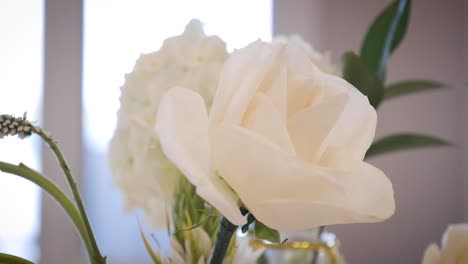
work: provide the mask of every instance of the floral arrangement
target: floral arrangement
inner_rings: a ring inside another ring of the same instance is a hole
[[[422,264],[445,264],[443,263],[461,264],[468,263],[468,224],[466,223],[460,224],[450,225],[445,232],[442,238],[441,248],[434,243],[429,245],[425,251],[423,259]]]
[[[218,36],[205,36],[200,21],[191,21],[181,35],[167,39],[159,51],[141,56],[131,73],[127,74],[121,92],[117,126],[109,149],[109,161],[116,183],[124,193],[128,210],[141,207],[153,228],[166,228],[171,236],[169,256],[152,248],[143,230],[141,236],[154,263],[264,263],[264,249],[255,249],[248,244],[251,238],[279,244],[286,242],[287,237],[281,237],[279,231],[303,230],[319,227],[319,237],[326,225],[383,221],[391,217],[395,209],[392,184],[383,172],[365,161],[369,157],[407,148],[447,145],[445,141],[428,135],[401,133],[374,141],[377,118],[376,110],[383,101],[410,93],[443,87],[441,83],[424,80],[412,80],[384,85],[388,59],[404,37],[410,14],[410,1],[400,0],[392,3],[377,17],[366,35],[359,55],[349,51],[344,54],[341,70],[331,63],[328,55],[319,53],[298,37],[279,37],[270,42],[256,41],[230,54],[226,51],[225,44]],[[78,189],[64,158],[50,134],[31,124],[25,117],[2,115],[0,119],[0,137],[18,135],[21,139],[36,133],[49,145],[56,156],[72,191],[73,200],[44,176],[23,164],[16,165],[0,162],[0,170],[25,178],[35,183],[57,200],[71,218],[87,250],[90,264],[107,263],[95,241]],[[0,262],[17,263],[31,263],[26,260],[6,254],[0,254]],[[431,246],[424,259],[431,259],[445,255]],[[236,231],[250,236],[234,236]],[[450,243],[444,243],[444,248],[453,248]]]

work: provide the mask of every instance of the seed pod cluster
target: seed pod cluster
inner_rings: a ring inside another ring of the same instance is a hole
[[[13,136],[18,135],[19,139],[23,139],[31,135],[35,131],[35,127],[26,119],[26,114],[22,117],[15,117],[12,115],[4,114],[0,116],[0,139],[6,136]]]

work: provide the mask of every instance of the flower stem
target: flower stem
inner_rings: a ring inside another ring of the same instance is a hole
[[[320,226],[318,230],[318,238],[319,242],[321,240],[321,236],[325,230],[325,226]],[[316,264],[318,259],[318,251],[314,251],[313,255],[312,264]]]
[[[18,264],[34,264],[34,263],[30,261],[17,256],[12,255],[3,253],[0,253],[0,263]]]
[[[106,264],[106,258],[102,256],[97,245],[91,226],[89,222],[88,217],[83,204],[79,190],[75,181],[67,164],[63,155],[56,144],[52,137],[41,129],[36,127],[34,132],[42,138],[49,146],[52,150],[56,157],[65,175],[73,195],[83,222],[89,241],[91,244],[93,257],[95,262],[99,264]]]
[[[44,176],[38,172],[32,169],[21,163],[20,165],[16,165],[0,161],[0,171],[4,172],[21,177],[30,181],[36,184],[55,199],[61,206],[65,211],[70,218],[72,222],[77,230],[88,252],[91,263],[96,263],[92,257],[92,249],[85,229],[83,223],[82,219],[74,203],[64,194],[62,190]],[[0,263],[4,263],[1,261],[2,257],[0,259]]]
[[[232,237],[236,230],[237,230],[238,226],[231,223],[228,219],[223,216],[221,216],[220,220],[220,224],[213,252],[211,257],[210,264],[221,264],[225,256],[230,243]]]

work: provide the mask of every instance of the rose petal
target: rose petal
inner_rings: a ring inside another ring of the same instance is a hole
[[[273,103],[277,110],[281,115],[279,116],[283,122],[286,122],[287,114],[287,70],[285,66],[281,63],[277,63],[274,68],[265,78],[261,84],[259,90],[267,95]]]
[[[444,263],[466,263],[461,261],[463,257],[464,258],[468,258],[468,224],[457,224],[449,226],[443,236],[442,241],[442,249],[440,261]]]
[[[309,76],[314,72],[318,70],[317,66],[313,63],[299,43],[295,41],[291,41],[287,43],[285,52],[287,59],[287,64],[289,69],[289,73],[292,74],[292,77],[301,79],[300,75],[304,77]]]
[[[343,113],[337,121],[326,140],[324,140],[315,158],[319,158],[327,151],[329,156],[334,155],[333,151],[345,149],[348,154],[354,159],[358,160],[362,160],[366,152],[373,140],[375,134],[376,120],[377,120],[375,110],[369,103],[366,96],[361,93],[353,86],[343,79],[333,75],[327,74],[321,71],[309,60],[304,56],[301,47],[292,42],[287,45],[286,51],[289,71],[288,74],[288,115],[292,116],[305,108],[313,106],[321,102],[325,98],[336,96],[342,94],[347,94],[349,99]]]
[[[359,160],[363,159],[374,138],[377,120],[377,115],[375,110],[370,104],[366,96],[362,94],[354,87],[343,79],[334,76],[321,73],[323,90],[329,91],[331,87],[342,87],[346,88],[349,99],[342,114],[327,138],[322,144],[321,148],[322,154],[329,148],[345,150],[350,155],[348,158]]]
[[[319,201],[307,200],[275,200],[267,200],[252,202],[248,207],[258,220],[270,227],[275,229],[284,230],[297,231],[325,225],[331,225],[348,223],[367,222],[375,222],[374,219],[361,215],[346,208],[335,204],[323,203]],[[314,189],[310,185],[309,189]]]
[[[236,190],[238,195],[251,212],[262,222],[271,227],[279,229],[292,229],[297,230],[331,224],[362,222],[374,222],[383,220],[389,217],[394,212],[393,190],[389,181],[382,172],[365,163],[358,163],[356,171],[350,172],[320,168],[298,159],[288,154],[275,145],[245,129],[226,124],[221,124],[213,130],[213,150],[215,166],[229,185]]]
[[[254,210],[251,205],[260,201],[271,200],[271,198],[288,200],[325,201],[332,203],[345,203],[344,191],[336,183],[332,177],[309,164],[288,154],[275,145],[245,129],[227,124],[221,124],[213,130],[213,154],[215,165],[220,175],[237,193],[247,207]],[[276,220],[257,218],[265,224],[273,223],[270,221],[285,221],[284,218],[298,216],[302,217],[303,211],[298,207],[297,209],[291,208],[295,214],[291,216],[283,216]],[[297,226],[298,230],[313,226]],[[257,211],[251,212],[257,217]]]
[[[430,244],[426,250],[425,250],[422,262],[422,264],[438,264],[440,259],[440,250],[436,244]]]
[[[294,197],[283,199],[279,199],[275,197],[269,200],[262,200],[258,199],[254,203],[246,204],[258,219],[268,226],[279,229],[292,230],[298,230],[325,225],[352,223],[377,222],[387,219],[394,214],[395,207],[392,184],[384,174],[376,168],[362,161],[353,172],[345,172],[334,170],[329,170],[323,169],[330,175],[335,175],[338,183],[344,190],[346,199],[343,201],[336,201],[324,199],[298,199]],[[316,191],[315,186],[309,185],[309,191]],[[300,190],[299,186],[296,190]],[[239,196],[243,199],[242,195]]]
[[[328,136],[343,112],[348,101],[348,96],[345,94],[340,95],[328,98],[320,104],[313,105],[294,115],[288,119],[288,128],[291,139],[294,145],[299,157],[310,162],[317,162],[323,152],[323,142],[326,141]]]
[[[197,193],[216,208],[234,224],[242,224],[246,222],[240,211],[237,204],[238,196],[216,175],[212,169],[210,157],[210,146],[208,138],[208,118],[203,100],[200,95],[188,89],[179,87],[175,87],[170,89],[161,100],[157,115],[156,126],[156,131],[159,137],[162,148],[165,154],[197,188]]]
[[[322,199],[341,200],[338,196],[344,192],[337,184],[332,176],[308,163],[298,159],[293,155],[288,154],[276,145],[246,129],[229,124],[221,124],[212,129],[213,156],[216,168],[224,180],[234,189],[239,191],[238,195],[243,199],[248,199],[252,198],[259,199],[275,197],[279,199],[286,198],[307,197],[314,197]],[[305,182],[308,186],[305,192],[298,190]],[[315,192],[310,192],[309,186],[314,186]]]
[[[282,117],[282,115],[278,110],[270,98],[261,93],[257,93],[250,104],[243,121],[242,126],[248,129],[252,132],[266,139],[282,148],[286,152],[294,155],[295,153],[294,147],[289,137],[285,121]]]
[[[260,41],[257,41],[240,50],[234,52],[225,63],[221,72],[218,88],[213,104],[210,117],[213,123],[218,123],[222,121],[229,122],[236,124],[240,124],[242,118],[251,99],[255,94],[258,89],[265,75],[273,66],[278,54],[282,51],[283,44],[269,45]]]
[[[326,92],[329,97],[340,93],[344,93],[347,91],[342,87],[327,87],[328,91],[325,91],[323,85],[320,84],[320,79],[322,76],[320,71],[317,67],[308,57],[304,52],[303,48],[295,42],[289,42],[286,49],[287,64],[288,70],[288,116],[291,116],[304,109],[316,103],[321,102],[325,93]]]
[[[287,96],[287,116],[290,117],[301,111],[322,101],[323,100],[324,92],[320,88],[314,87],[314,81],[309,77],[295,77],[291,74],[288,74],[287,83],[288,83]]]
[[[385,220],[394,214],[395,208],[394,194],[392,184],[382,171],[367,163],[363,162],[356,162],[353,171],[342,171],[334,169],[329,171],[329,173],[335,175],[335,178],[339,184],[343,187],[346,193],[348,203],[347,207],[351,210],[357,212],[361,215],[370,217],[366,222],[375,222]]]

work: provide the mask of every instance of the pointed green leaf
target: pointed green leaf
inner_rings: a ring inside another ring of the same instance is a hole
[[[359,56],[352,52],[347,52],[342,56],[343,66],[343,78],[356,87],[361,92],[368,97],[369,101],[376,109],[383,98],[383,83],[378,77],[367,65]]]
[[[162,264],[162,262],[158,255],[154,252],[149,243],[145,235],[141,229],[141,226],[140,229],[140,234],[144,243],[144,245],[147,251],[151,257],[151,260],[152,258],[154,264]]]
[[[258,239],[266,240],[271,242],[274,243],[279,243],[280,241],[280,236],[278,231],[274,229],[268,227],[262,223],[257,220],[256,219],[254,227],[255,237]]]
[[[403,133],[399,134],[395,134],[385,137],[374,142],[368,150],[366,154],[366,158],[397,151],[407,150],[411,149],[428,147],[447,146],[453,145],[452,144],[442,139],[433,136],[421,134],[409,133]]]
[[[255,264],[268,264],[269,262],[267,257],[265,253],[264,253],[257,259],[257,263]]]
[[[0,161],[0,171],[21,177],[34,183],[40,187],[44,192],[48,193],[51,197],[57,201],[67,214],[77,230],[86,248],[91,262],[93,262],[92,253],[92,248],[81,217],[78,210],[75,205],[60,188],[43,175],[36,171],[21,163],[19,165],[15,165],[8,163]]]
[[[34,264],[34,263],[30,261],[17,256],[12,255],[3,253],[0,253],[0,264]]]
[[[374,21],[367,33],[361,47],[361,56],[365,62],[369,65],[372,70],[376,72],[381,80],[385,80],[385,74],[388,58],[402,40],[406,32],[410,14],[410,8],[411,4],[409,0],[398,0],[400,1],[395,1],[382,11],[382,12]]]
[[[392,84],[388,86],[384,89],[384,100],[385,100],[401,96],[423,91],[436,89],[448,87],[442,83],[436,81],[424,80],[407,80]]]

